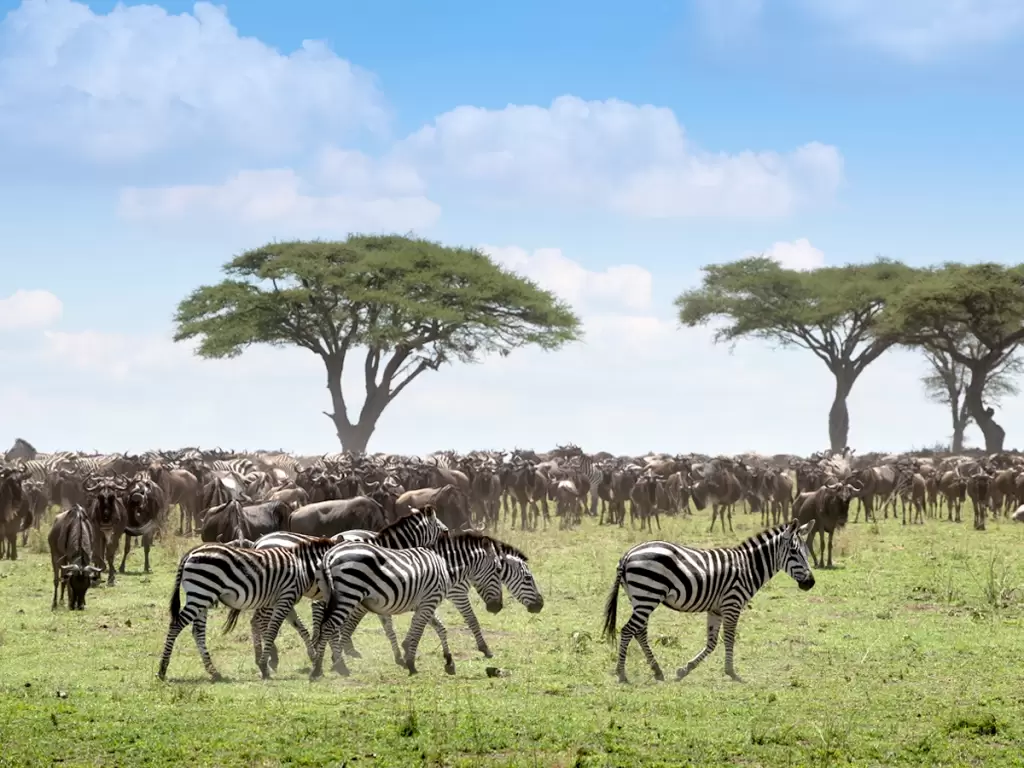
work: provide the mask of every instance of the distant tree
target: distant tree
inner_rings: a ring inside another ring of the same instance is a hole
[[[448,247],[425,240],[394,236],[353,236],[341,242],[277,242],[241,254],[222,267],[228,278],[215,285],[200,287],[180,303],[177,310],[175,341],[199,338],[198,355],[208,358],[232,358],[251,345],[297,346],[317,354],[324,362],[333,411],[329,414],[344,450],[363,452],[385,408],[418,376],[452,361],[475,362],[485,353],[507,354],[529,344],[552,350],[581,337],[580,321],[569,306],[529,280],[499,267],[478,249]],[[343,368],[358,348],[363,350],[364,402],[356,418],[352,420],[342,385]]]
[[[876,332],[877,320],[893,294],[912,277],[913,270],[900,263],[881,259],[872,263],[803,271],[786,269],[770,258],[756,257],[725,264],[705,266],[702,286],[679,296],[675,302],[681,323],[691,328],[721,317],[729,323],[715,333],[716,342],[732,342],[745,338],[757,338],[810,350],[825,363],[835,378],[835,395],[829,414],[829,439],[832,450],[841,451],[847,446],[849,431],[848,397],[859,375],[894,343]]]
[[[1024,265],[1010,266],[992,263],[970,264],[949,263],[926,271],[891,303],[881,322],[882,331],[904,344],[941,353],[965,368],[969,374],[963,393],[966,411],[984,434],[986,452],[1003,451],[1005,431],[994,419],[994,402],[989,391],[986,405],[986,385],[993,374],[1006,369],[1017,348],[1024,340]]]
[[[963,452],[965,430],[972,421],[964,396],[970,374],[967,367],[953,360],[945,351],[924,349],[924,354],[931,371],[922,379],[927,395],[934,401],[950,408],[953,430],[951,448],[953,452]],[[1003,397],[1019,395],[1018,377],[1024,372],[1024,361],[1017,355],[1011,355],[987,377],[984,392],[985,399],[994,406],[998,406]],[[970,350],[964,350],[970,355]]]

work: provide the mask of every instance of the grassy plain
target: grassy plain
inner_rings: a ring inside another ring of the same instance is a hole
[[[419,675],[412,677],[394,665],[378,623],[370,616],[355,636],[364,659],[351,661],[352,677],[308,682],[306,657],[291,627],[283,627],[281,669],[273,681],[260,682],[244,621],[233,635],[220,635],[224,609],[211,616],[210,651],[228,682],[212,685],[204,674],[190,632],[180,635],[166,684],[155,679],[176,558],[191,544],[175,539],[157,548],[153,576],[142,576],[140,553],[114,587],[91,590],[85,613],[50,612],[51,574],[43,539],[35,539],[17,562],[0,562],[0,765],[205,766],[341,765],[374,766],[980,765],[1024,765],[1024,525],[993,522],[985,533],[945,522],[905,528],[894,522],[850,525],[837,541],[837,569],[817,572],[816,589],[804,594],[782,573],[757,595],[738,626],[737,667],[745,685],[724,677],[721,647],[683,682],[654,683],[635,643],[630,650],[628,686],[614,682],[614,649],[599,639],[603,606],[618,557],[632,544],[652,537],[627,529],[600,527],[587,520],[579,530],[500,534],[528,552],[547,603],[537,616],[510,602],[496,617],[477,609],[496,659],[483,660],[453,607],[443,608],[458,666],[456,677],[444,676],[437,639],[428,629],[420,648]],[[652,618],[651,639],[664,669],[673,670],[701,648],[705,618],[660,609]],[[736,515],[736,534],[706,534],[707,515],[663,521],[662,539],[715,546],[736,541],[758,529],[756,516]],[[508,670],[508,677],[487,678],[489,664]],[[620,595],[619,626],[630,614]],[[400,616],[395,625],[403,633],[409,619]]]

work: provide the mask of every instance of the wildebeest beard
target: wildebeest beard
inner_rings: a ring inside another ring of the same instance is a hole
[[[112,525],[117,511],[116,506],[117,501],[116,496],[113,492],[104,492],[97,495],[94,510],[94,518],[99,526],[107,526]]]

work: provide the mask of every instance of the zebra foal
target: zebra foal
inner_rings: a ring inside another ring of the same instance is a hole
[[[440,638],[447,674],[455,674],[455,665],[448,645],[446,629],[435,615],[436,609],[451,590],[453,584],[467,580],[475,586],[490,613],[498,613],[502,608],[501,568],[497,543],[489,537],[475,532],[448,533],[442,534],[432,548],[392,550],[366,543],[340,543],[325,555],[317,575],[320,592],[328,596],[321,621],[314,625],[313,641],[316,651],[310,676],[314,680],[322,675],[322,661],[327,640],[342,629],[342,645],[348,644],[357,619],[367,611],[389,616],[414,611],[408,634],[402,644],[405,667],[414,675],[416,651],[426,625],[431,623]],[[340,657],[335,664],[335,670],[344,675],[349,674],[344,658]]]
[[[179,564],[170,603],[170,621],[157,677],[164,680],[177,635],[190,624],[205,669],[215,682],[221,679],[206,647],[207,610],[219,601],[232,609],[225,627],[226,632],[232,628],[241,610],[255,609],[251,624],[255,657],[263,678],[270,677],[268,662],[280,626],[302,596],[317,589],[316,571],[323,557],[335,544],[329,539],[314,539],[291,548],[278,547],[260,550],[220,544],[203,544],[185,554]],[[181,606],[179,589],[186,594],[185,607]]]
[[[657,681],[665,678],[648,642],[648,621],[653,610],[661,604],[680,612],[707,612],[707,642],[705,648],[677,671],[677,679],[682,679],[701,663],[717,646],[720,628],[724,627],[726,675],[739,682],[743,682],[735,671],[733,655],[738,617],[755,593],[779,571],[787,572],[804,591],[811,589],[815,582],[808,560],[807,548],[803,538],[810,534],[815,522],[798,529],[798,520],[760,532],[733,547],[701,549],[682,546],[663,541],[650,541],[631,548],[620,559],[605,611],[604,635],[610,642],[615,640],[618,590],[623,584],[632,606],[632,614],[622,629],[616,671],[620,682],[628,682],[625,667],[629,643],[635,636]]]

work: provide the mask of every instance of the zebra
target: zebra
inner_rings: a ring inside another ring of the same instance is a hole
[[[373,543],[391,549],[401,549],[432,546],[443,532],[447,532],[448,528],[436,515],[436,508],[428,505],[421,510],[414,510],[377,532],[362,530],[351,530],[334,535],[330,540],[336,544],[344,541]],[[276,547],[296,547],[314,540],[315,537],[283,531],[265,534],[255,542],[254,549],[266,549]],[[285,619],[296,629],[305,644],[310,660],[315,656],[310,635],[293,608]],[[314,625],[320,621],[323,613],[323,603],[317,599],[313,603],[313,613]],[[278,665],[278,654],[276,644],[271,643],[269,664],[272,670],[276,670]],[[389,638],[393,637],[394,632],[390,625],[390,617],[381,616],[387,632],[390,628]],[[360,654],[350,646],[349,655],[360,659]],[[335,661],[340,654],[340,647],[333,646]],[[397,647],[396,640],[392,646]]]
[[[170,622],[157,676],[164,681],[175,641],[180,632],[191,623],[194,638],[205,668],[215,682],[221,679],[206,647],[207,610],[219,600],[232,609],[224,630],[229,632],[243,609],[256,609],[251,624],[255,656],[263,678],[269,678],[269,651],[284,620],[303,594],[313,595],[319,583],[315,575],[321,559],[336,544],[329,539],[314,539],[290,548],[278,547],[261,550],[221,544],[202,544],[183,556],[178,567],[170,603]],[[186,594],[186,605],[181,607],[179,588]]]
[[[502,582],[513,596],[533,614],[538,613],[543,609],[544,601],[532,573],[527,564],[528,559],[524,553],[504,542],[494,540],[499,556],[499,574]],[[452,584],[447,597],[455,606],[473,634],[479,651],[487,658],[493,657],[470,601],[470,582],[467,578]],[[367,612],[357,609],[343,629],[342,651],[354,658],[361,658],[352,645],[352,634]],[[396,664],[405,665],[390,615],[380,615],[380,619],[392,649]],[[429,621],[438,634],[444,630],[435,616]]]
[[[320,592],[328,596],[322,621],[315,625],[313,638],[316,654],[310,676],[310,680],[322,677],[322,661],[327,639],[342,629],[344,643],[365,611],[390,615],[414,611],[408,634],[403,642],[404,665],[412,675],[416,673],[415,660],[417,648],[427,623],[432,624],[441,642],[446,674],[455,674],[454,661],[448,645],[446,629],[434,613],[455,583],[467,580],[473,583],[490,613],[497,613],[503,608],[498,542],[486,535],[473,531],[442,534],[432,548],[392,550],[370,544],[345,542],[337,545],[325,555],[317,573]],[[339,674],[346,676],[349,672],[342,655],[334,667]]]
[[[737,623],[740,613],[762,585],[781,569],[789,574],[803,591],[811,589],[815,583],[803,537],[810,536],[814,521],[798,529],[798,520],[758,533],[733,547],[708,549],[691,548],[662,541],[651,541],[634,546],[620,558],[605,610],[604,635],[609,642],[614,642],[616,631],[617,597],[620,585],[624,584],[633,609],[631,617],[622,628],[616,671],[619,681],[626,684],[625,662],[630,639],[636,638],[657,681],[665,678],[648,642],[647,630],[650,613],[660,604],[681,612],[707,612],[707,642],[704,649],[676,672],[680,681],[717,647],[720,626],[724,625],[726,675],[736,681],[743,682],[734,670],[733,655]]]

